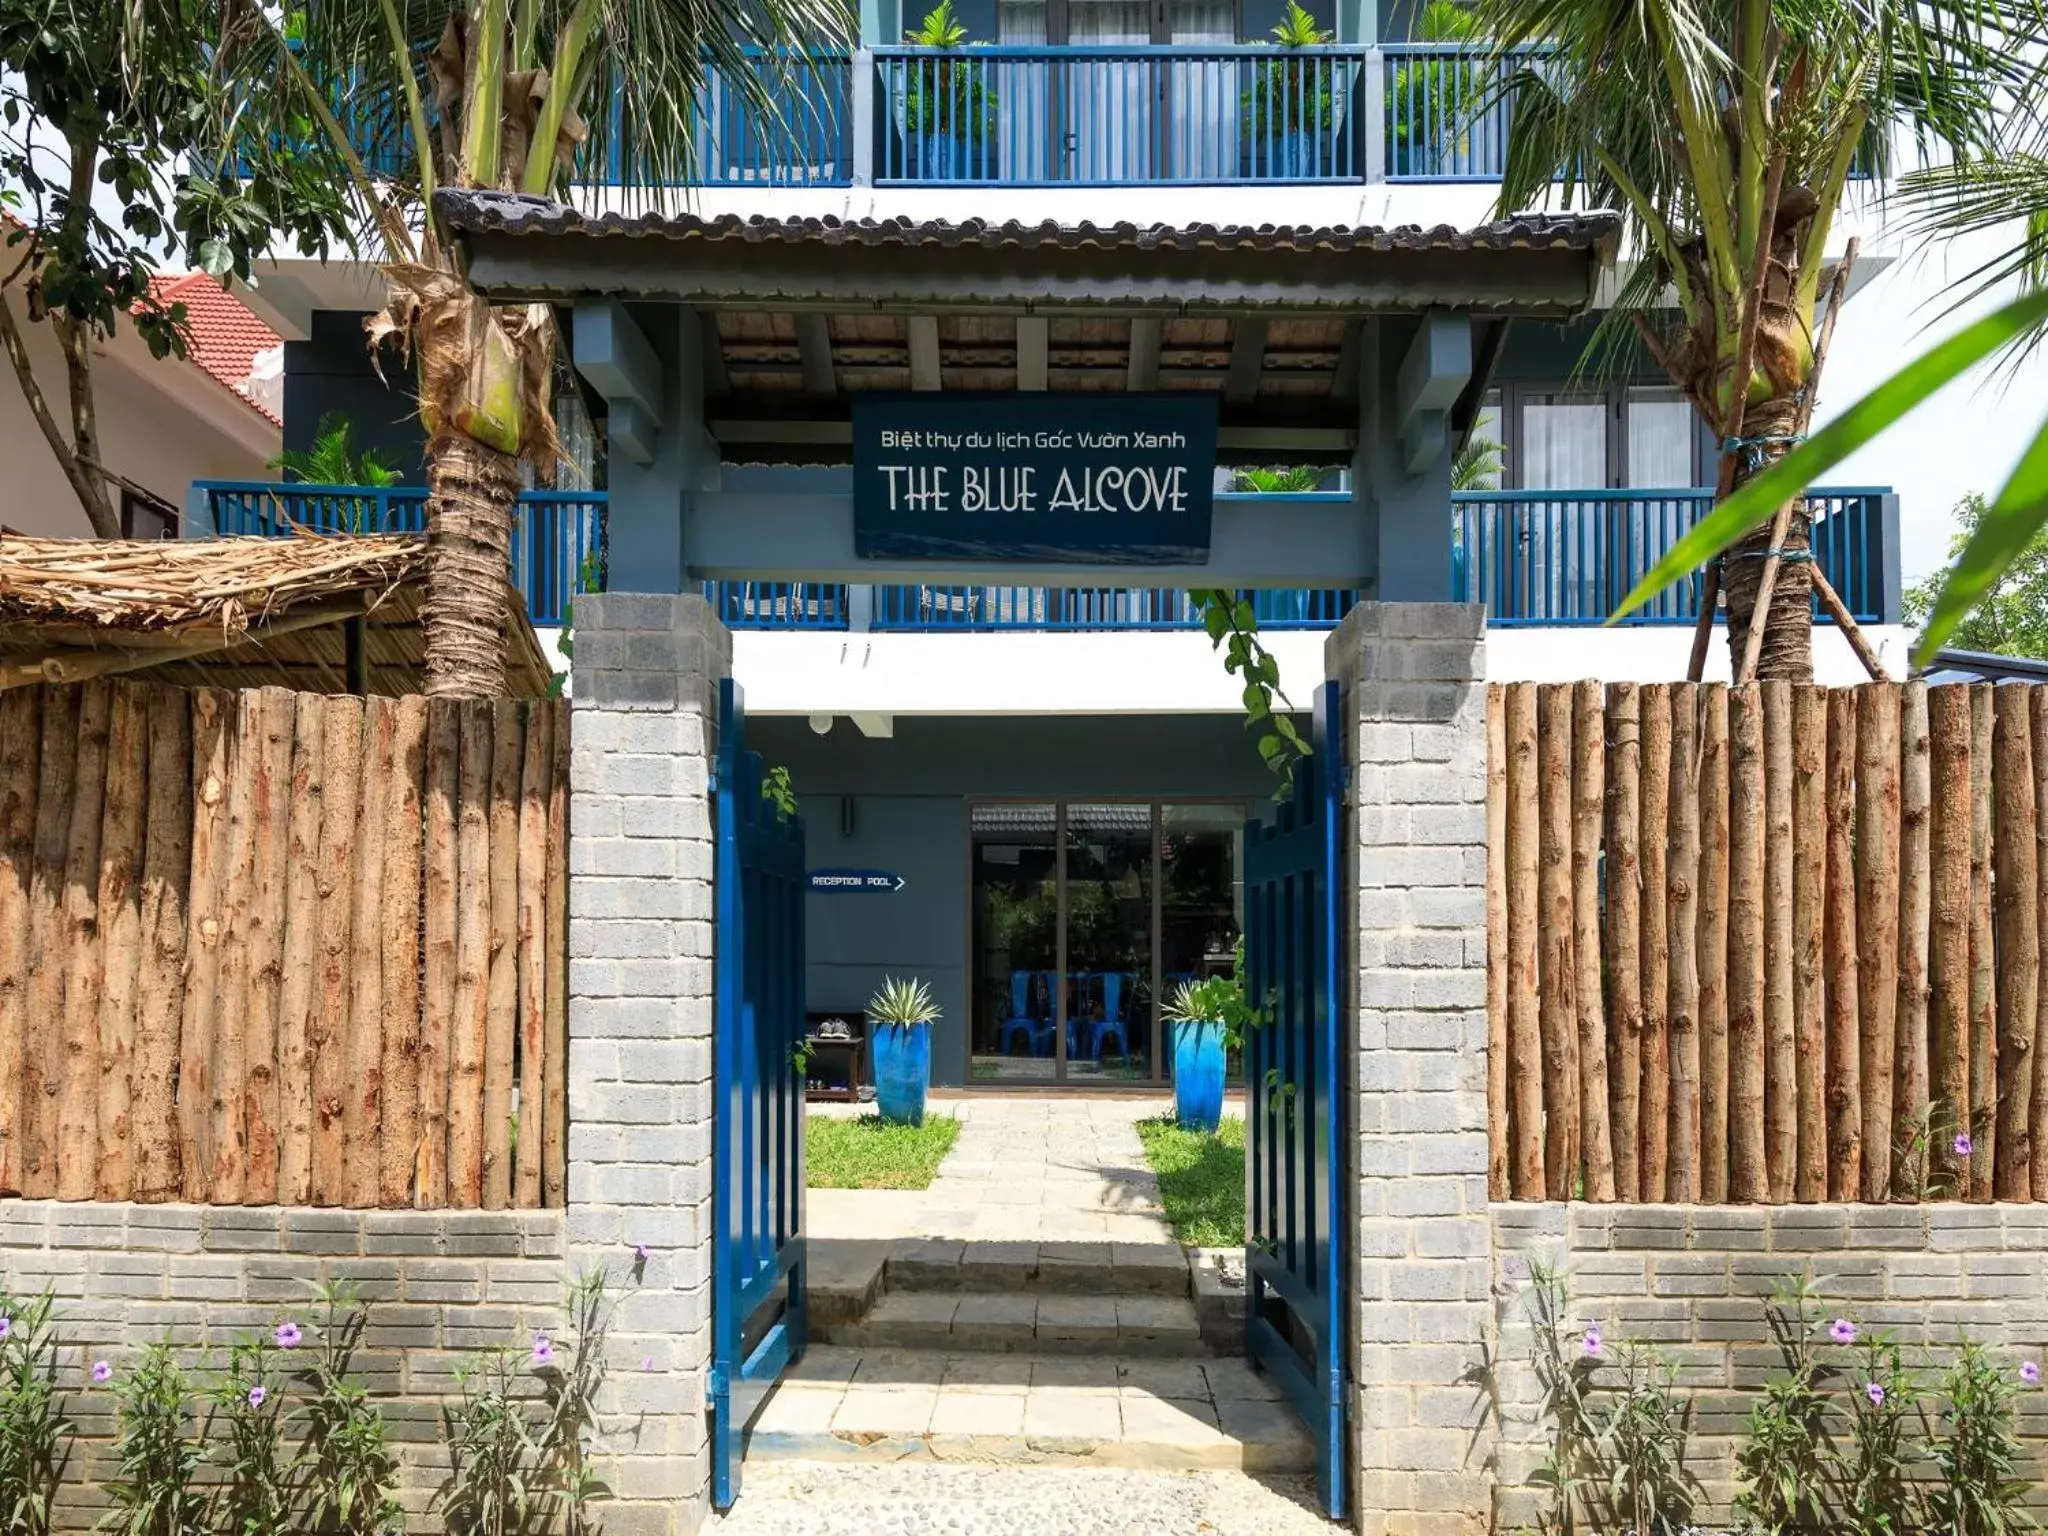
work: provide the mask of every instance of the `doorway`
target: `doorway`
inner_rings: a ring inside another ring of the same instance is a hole
[[[1243,802],[1053,800],[977,802],[970,806],[969,1082],[982,1086],[1045,1084],[1157,1086],[1169,1077],[1160,1012],[1178,985],[1233,969],[1243,917],[1241,869],[1246,806]]]

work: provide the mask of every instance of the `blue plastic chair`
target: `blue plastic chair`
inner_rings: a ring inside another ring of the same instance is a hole
[[[1021,1034],[1026,1054],[1037,1054],[1037,1036],[1040,1026],[1038,1021],[1030,1015],[1030,994],[1033,971],[1013,971],[1011,981],[1012,1016],[1004,1023],[1001,1034],[1003,1055],[1011,1054],[1016,1039]]]
[[[1124,1012],[1124,987],[1131,973],[1105,973],[1102,979],[1104,1004],[1102,1021],[1095,1028],[1092,1057],[1099,1064],[1110,1039],[1115,1039],[1118,1056],[1129,1059]]]

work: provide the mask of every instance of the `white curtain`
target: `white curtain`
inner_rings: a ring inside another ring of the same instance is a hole
[[[1008,180],[1038,182],[1050,181],[1063,161],[1059,147],[1060,136],[1051,120],[1053,65],[1045,59],[996,60],[986,65],[996,105],[997,174]],[[998,0],[998,40],[1002,45],[1041,46],[1047,42],[1047,0]]]
[[[1070,158],[1066,176],[1084,182],[1141,181],[1153,177],[1156,114],[1151,65],[1135,60],[1077,58],[1063,65]],[[1069,7],[1069,41],[1076,46],[1141,46],[1150,42],[1150,8],[1145,0],[1075,0]]]
[[[1242,109],[1238,61],[1230,59],[1176,61],[1171,67],[1166,173],[1178,179],[1217,180],[1236,177],[1239,172],[1239,140]],[[1229,45],[1236,42],[1237,18],[1233,0],[1176,0],[1172,7],[1172,42],[1189,45]]]

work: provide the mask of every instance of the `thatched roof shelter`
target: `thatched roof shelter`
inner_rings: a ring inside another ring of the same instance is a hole
[[[0,537],[0,689],[113,675],[191,686],[248,687],[275,685],[313,692],[397,695],[422,691],[426,549],[420,536],[332,537],[304,534],[290,538],[139,541],[102,541]],[[516,592],[507,585],[507,690],[517,697],[545,693],[552,672]]]

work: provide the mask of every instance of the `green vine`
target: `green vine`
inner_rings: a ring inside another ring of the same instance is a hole
[[[1312,750],[1291,717],[1297,709],[1282,688],[1277,659],[1265,648],[1259,636],[1255,610],[1248,596],[1222,589],[1195,589],[1190,594],[1215,649],[1224,651],[1226,671],[1242,678],[1247,730],[1254,731],[1260,756],[1280,782],[1274,799],[1285,800],[1291,791],[1293,767]]]
[[[777,808],[785,819],[794,819],[798,813],[798,805],[789,770],[783,765],[773,765],[766,768],[761,785],[762,798]]]

